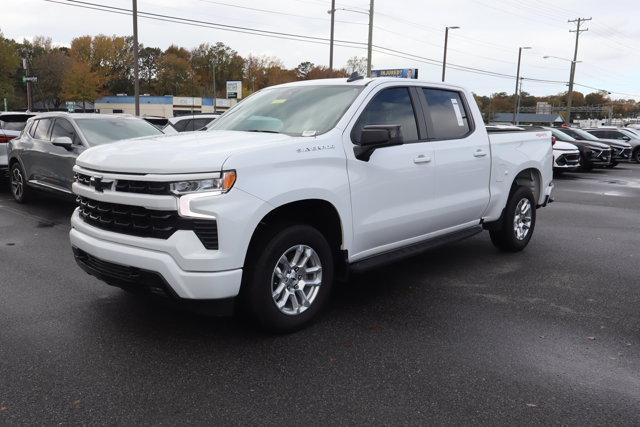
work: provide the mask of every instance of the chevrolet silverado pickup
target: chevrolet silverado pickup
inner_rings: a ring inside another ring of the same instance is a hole
[[[345,279],[350,272],[362,271],[488,230],[493,244],[503,251],[520,251],[530,242],[536,222],[536,210],[551,201],[553,160],[551,133],[543,130],[486,129],[472,93],[461,87],[410,80],[353,76],[348,79],[309,80],[265,88],[244,100],[208,126],[207,131],[118,142],[86,150],[77,158],[73,188],[79,203],[71,218],[70,242],[79,267],[107,283],[128,290],[151,290],[181,301],[213,301],[238,304],[263,327],[279,333],[299,329],[315,319],[328,299],[335,278]]]

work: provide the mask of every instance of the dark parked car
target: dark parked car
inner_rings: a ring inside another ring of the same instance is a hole
[[[632,147],[632,158],[635,162],[640,163],[640,137],[625,129],[611,128],[594,128],[585,130],[598,138],[610,139],[622,141],[629,143]]]
[[[21,203],[27,201],[32,194],[33,189],[51,190],[57,193],[72,195],[71,188],[74,179],[73,166],[78,155],[88,148],[125,139],[162,135],[163,133],[151,124],[141,119],[129,116],[121,116],[94,114],[44,113],[28,120],[25,128],[20,137],[9,142],[8,154],[11,189],[14,199]]]
[[[630,161],[632,153],[632,146],[628,143],[622,140],[605,139],[599,138],[582,129],[570,128],[559,128],[557,129],[576,139],[590,141],[599,142],[608,145],[612,150],[612,158],[609,167],[613,168],[620,162]]]
[[[579,140],[572,137],[556,128],[549,127],[544,129],[550,130],[557,140],[570,143],[578,147],[580,154],[580,166],[581,170],[588,171],[597,166],[605,167],[609,165],[611,161],[611,149],[608,145],[598,142],[593,141]]]

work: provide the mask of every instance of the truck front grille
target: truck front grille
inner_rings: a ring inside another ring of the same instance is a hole
[[[85,197],[78,197],[79,213],[82,220],[91,225],[104,230],[123,234],[160,239],[167,239],[179,230],[190,230],[194,232],[206,249],[217,250],[218,246],[217,224],[215,220],[208,220],[192,219],[180,217],[176,211],[168,211],[152,210],[141,207],[96,201]]]
[[[166,195],[170,194],[169,188],[169,184],[164,182],[139,181],[131,180],[117,180],[115,190],[120,192],[124,192],[157,195]]]

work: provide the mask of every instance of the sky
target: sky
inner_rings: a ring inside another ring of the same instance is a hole
[[[447,68],[447,83],[463,85],[481,96],[499,92],[513,93],[519,47],[532,47],[522,53],[521,77],[548,81],[523,80],[522,90],[538,96],[565,92],[575,43],[575,23],[566,22],[571,19],[593,17],[582,27],[590,30],[580,34],[575,82],[579,84],[575,89],[585,94],[600,89],[611,92],[611,98],[640,99],[640,0],[515,0],[375,0],[373,43],[376,47],[372,61],[374,68],[418,68],[420,80],[440,81],[442,67],[437,62],[442,60],[445,26],[460,26],[449,32],[447,63],[506,75],[498,76]],[[139,18],[139,40],[144,45],[165,48],[172,44],[192,48],[204,42],[224,42],[244,56],[249,54],[277,56],[290,68],[306,60],[319,65],[329,65],[329,44],[323,40],[329,38],[331,0],[138,0],[139,11],[228,25],[314,37],[314,43],[297,40],[289,40]],[[21,40],[40,35],[51,37],[55,45],[68,46],[74,37],[90,34],[131,35],[132,17],[71,6],[69,0],[2,0],[2,18],[0,28],[5,37]],[[336,0],[335,40],[341,40],[334,50],[334,66],[342,67],[351,56],[366,56],[369,0]],[[86,2],[130,9],[132,0],[82,0]],[[555,56],[564,59],[546,58],[542,56]]]

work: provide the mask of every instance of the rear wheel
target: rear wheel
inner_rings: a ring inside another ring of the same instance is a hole
[[[316,229],[307,225],[290,225],[267,234],[248,255],[246,270],[246,279],[243,285],[243,297],[246,311],[257,321],[259,326],[267,330],[280,333],[291,332],[302,328],[312,322],[327,301],[333,283],[334,265],[331,248],[325,237]]]
[[[11,166],[9,175],[10,181],[10,186],[12,195],[18,203],[24,203],[28,201],[31,195],[31,190],[28,186],[26,180],[26,176],[22,168],[16,160]]]
[[[526,187],[518,187],[512,192],[506,206],[505,211],[498,228],[490,230],[490,235],[492,243],[501,250],[511,252],[517,252],[523,250],[528,244],[532,236],[535,227],[536,215],[535,199],[530,189]]]

